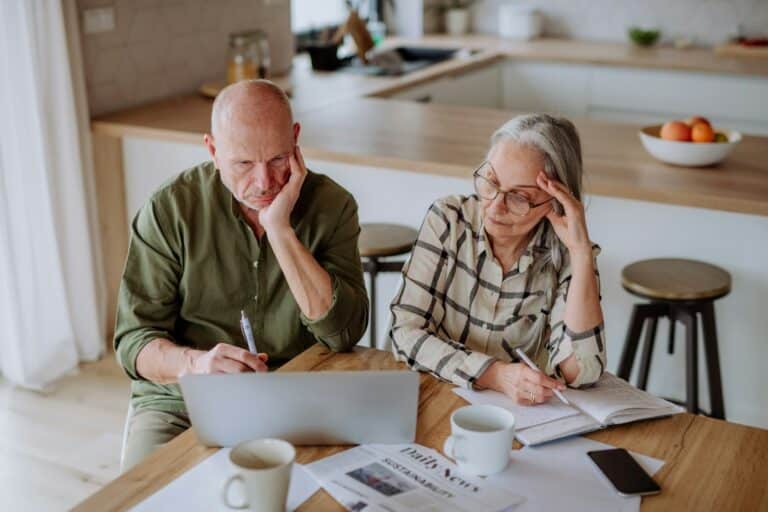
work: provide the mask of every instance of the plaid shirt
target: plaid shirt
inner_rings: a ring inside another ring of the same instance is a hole
[[[574,333],[564,324],[565,304],[572,271],[567,256],[559,273],[554,271],[551,265],[542,265],[550,249],[544,245],[545,230],[552,229],[548,222],[542,221],[530,243],[513,268],[505,274],[493,254],[484,230],[479,199],[474,196],[449,196],[434,203],[427,213],[410,257],[404,268],[401,286],[391,305],[392,322],[389,334],[395,356],[413,369],[423,371],[462,387],[471,388],[476,380],[494,360],[510,362],[518,360],[513,351],[520,346],[532,360],[550,376],[564,380],[557,365],[574,353],[580,369],[578,376],[570,385],[576,387],[596,382],[605,367],[605,348],[602,324],[586,332]],[[601,250],[593,244],[593,257]]]

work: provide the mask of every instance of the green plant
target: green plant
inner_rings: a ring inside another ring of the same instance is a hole
[[[650,46],[656,43],[660,35],[660,30],[656,29],[644,29],[639,27],[633,26],[628,28],[628,35],[632,42],[641,46]]]

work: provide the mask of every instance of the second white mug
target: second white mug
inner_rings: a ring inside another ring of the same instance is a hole
[[[229,458],[235,473],[225,481],[222,491],[222,501],[228,508],[270,512],[284,512],[288,494],[292,467],[295,457],[295,448],[289,443],[279,439],[259,439],[243,442],[232,448]],[[236,480],[242,485],[245,500],[240,503],[230,503],[230,487]]]
[[[499,407],[491,405],[469,405],[458,409],[451,415],[451,435],[446,439],[443,450],[446,456],[455,460],[460,470],[470,474],[484,476],[493,474],[503,471],[508,465],[514,437],[515,418],[511,412]]]

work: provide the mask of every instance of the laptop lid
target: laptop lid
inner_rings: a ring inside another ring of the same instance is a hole
[[[180,378],[180,385],[190,419],[200,441],[209,446],[231,446],[245,440],[268,437],[277,437],[298,445],[324,445],[382,443],[411,443],[415,438],[419,388],[419,373],[411,371],[344,371],[340,372],[288,372],[199,375],[185,375]]]

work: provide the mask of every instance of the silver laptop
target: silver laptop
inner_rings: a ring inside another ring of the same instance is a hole
[[[346,371],[342,372],[305,372],[186,375],[181,377],[180,383],[190,420],[200,441],[209,446],[231,446],[245,440],[266,437],[277,437],[298,445],[323,445],[381,443],[411,443],[415,439],[419,386],[419,374],[412,371]]]

